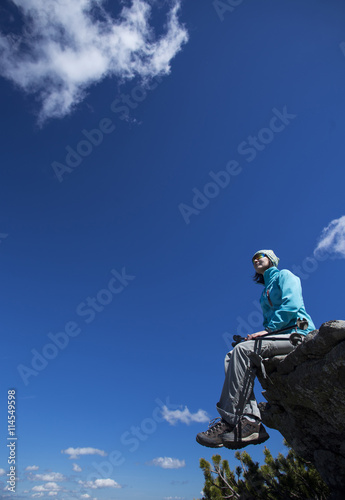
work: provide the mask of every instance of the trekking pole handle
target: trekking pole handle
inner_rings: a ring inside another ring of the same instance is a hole
[[[296,324],[273,331],[267,332],[267,333],[260,336],[259,338],[265,337],[269,335],[281,333],[285,331],[290,330],[294,328],[298,328],[302,330],[306,330],[308,326],[308,321],[304,318],[301,319],[297,317]],[[245,338],[240,336],[241,335],[235,335],[233,336],[234,342],[232,343],[232,347],[234,347],[239,343],[246,340]]]

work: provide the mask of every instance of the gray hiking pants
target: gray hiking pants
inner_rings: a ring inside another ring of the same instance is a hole
[[[236,425],[241,415],[247,415],[253,417],[261,418],[260,412],[254,394],[254,383],[257,369],[260,369],[260,364],[263,358],[268,358],[277,355],[282,355],[287,354],[295,348],[289,341],[289,334],[281,334],[242,342],[235,346],[233,350],[228,353],[225,358],[225,381],[219,402],[217,404],[217,409],[221,417],[231,425]],[[274,338],[284,340],[271,340]]]

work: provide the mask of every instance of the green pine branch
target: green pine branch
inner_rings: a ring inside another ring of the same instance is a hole
[[[328,488],[313,465],[307,462],[297,455],[293,449],[284,441],[288,449],[287,456],[279,453],[277,458],[274,458],[268,448],[264,449],[265,460],[263,465],[253,461],[248,452],[236,452],[235,457],[241,463],[232,471],[227,460],[223,460],[220,455],[213,455],[212,464],[203,458],[200,461],[200,467],[203,472],[205,481],[202,500],[226,500],[230,499],[247,500],[327,500],[330,493]]]

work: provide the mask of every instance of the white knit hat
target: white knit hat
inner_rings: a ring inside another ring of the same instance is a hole
[[[264,253],[269,259],[273,264],[276,268],[277,267],[280,259],[276,256],[273,250],[269,250],[266,249],[262,250],[256,251],[253,257],[259,253]]]

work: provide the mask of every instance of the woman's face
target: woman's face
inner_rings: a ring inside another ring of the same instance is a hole
[[[272,264],[268,257],[259,254],[254,256],[253,261],[254,268],[256,273],[260,274],[264,274],[264,273],[268,268],[272,266]]]

